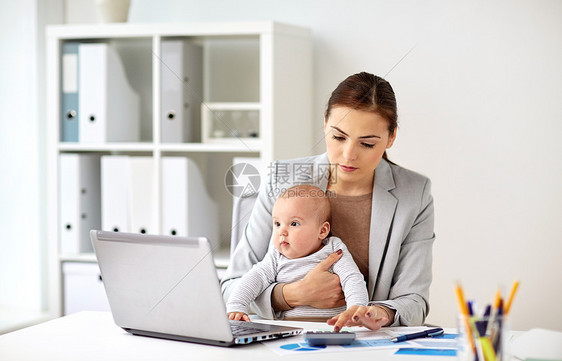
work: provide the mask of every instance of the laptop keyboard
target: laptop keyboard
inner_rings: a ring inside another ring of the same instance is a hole
[[[259,328],[253,327],[246,322],[242,321],[230,321],[230,324],[233,336],[237,337],[252,334],[260,333],[264,332],[264,330]]]

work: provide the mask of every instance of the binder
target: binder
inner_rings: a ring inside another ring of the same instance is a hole
[[[131,191],[131,196],[129,201],[130,213],[130,231],[140,233],[155,234],[158,232],[154,227],[152,212],[157,208],[153,198],[153,157],[129,156],[130,168],[130,172],[129,187]]]
[[[161,141],[170,143],[177,142],[192,142],[197,141],[196,136],[201,132],[199,123],[202,94],[202,47],[185,40],[162,40],[161,46]]]
[[[215,202],[210,196],[206,189],[204,180],[198,167],[192,159],[181,157],[162,157],[162,233],[166,235],[195,236],[204,236],[209,239],[214,249],[217,249],[220,243],[217,220],[218,216],[218,208]]]
[[[103,230],[113,231],[130,232],[129,214],[130,182],[131,176],[129,156],[101,156],[101,206],[102,222],[101,226]]]
[[[60,233],[60,253],[76,253],[93,252],[89,236],[90,229],[99,229],[101,225],[100,184],[100,155],[80,154],[68,154],[64,153],[59,155],[59,175]]]
[[[79,56],[80,62],[79,71],[78,104],[81,115],[79,119],[79,141],[85,143],[98,143],[128,141],[139,141],[140,105],[140,97],[130,86],[121,61],[115,49],[106,43],[85,43],[79,45]]]
[[[60,138],[62,142],[78,142],[79,111],[78,88],[79,79],[78,74],[79,60],[78,53],[79,43],[75,42],[64,42],[62,45],[61,72],[61,99]]]

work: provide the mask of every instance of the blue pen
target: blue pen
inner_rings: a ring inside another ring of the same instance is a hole
[[[488,318],[490,316],[491,310],[491,306],[489,303],[486,307],[484,312],[483,317]]]
[[[435,329],[431,329],[420,332],[409,334],[391,338],[390,341],[395,342],[400,342],[419,338],[430,337],[438,336],[443,334],[444,332],[442,328],[433,328]]]
[[[475,315],[474,314],[473,309],[473,301],[468,301],[467,304],[468,309],[470,317],[471,316]]]

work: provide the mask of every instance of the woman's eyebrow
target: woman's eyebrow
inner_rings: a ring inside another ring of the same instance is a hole
[[[360,136],[359,139],[373,138],[377,138],[381,139],[381,137],[377,135],[368,135],[364,136]],[[335,126],[331,126],[332,129],[334,129],[343,134],[346,136],[350,136],[348,134],[343,131],[339,128]]]

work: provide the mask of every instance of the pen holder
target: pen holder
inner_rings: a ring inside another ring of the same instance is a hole
[[[510,361],[509,344],[508,340],[509,334],[509,324],[504,316],[497,316],[483,317],[459,315],[457,319],[458,333],[457,342],[458,340],[457,355],[458,361]]]

